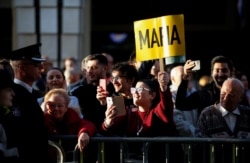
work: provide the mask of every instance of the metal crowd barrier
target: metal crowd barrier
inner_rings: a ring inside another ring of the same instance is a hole
[[[231,144],[233,153],[231,157],[232,163],[241,163],[239,160],[239,153],[242,149],[241,145],[250,145],[250,139],[223,138],[205,138],[183,137],[110,137],[94,136],[96,137],[91,137],[90,142],[98,142],[98,163],[104,163],[103,154],[104,153],[103,146],[105,142],[109,142],[120,143],[120,163],[126,163],[126,158],[124,158],[125,154],[123,148],[124,143],[133,142],[139,142],[144,143],[145,147],[150,143],[156,142],[159,143],[165,143],[166,153],[166,163],[168,163],[169,154],[168,143],[180,143],[184,150],[185,155],[185,159],[184,163],[192,163],[192,145],[195,144],[209,145],[210,148],[208,156],[204,156],[204,160],[210,160],[206,162],[213,163],[215,162],[215,144]],[[61,142],[67,140],[74,140],[77,142],[77,135],[59,135],[57,136],[50,137],[50,141],[55,142]],[[80,160],[79,157],[74,157],[73,163],[84,163],[82,159],[81,152],[77,149],[76,145],[74,151],[74,156],[80,153]],[[143,158],[142,163],[148,163],[148,148],[143,148]],[[250,159],[250,152],[249,157]]]
[[[48,143],[48,145],[55,149],[56,150],[58,163],[64,163],[64,161],[65,155],[64,150],[61,145],[57,143],[54,141],[49,140]]]

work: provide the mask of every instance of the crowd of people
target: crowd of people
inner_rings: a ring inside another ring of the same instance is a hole
[[[65,67],[55,67],[49,58],[41,55],[40,48],[42,44],[35,44],[30,46],[12,51],[8,58],[1,58],[0,67],[0,162],[37,162],[56,162],[55,155],[48,145],[48,141],[52,135],[74,135],[78,136],[77,145],[78,149],[84,153],[84,161],[88,163],[96,163],[98,156],[98,144],[91,141],[91,137],[97,136],[120,137],[173,137],[244,138],[250,138],[250,95],[248,85],[247,73],[237,71],[233,74],[234,65],[231,59],[222,55],[215,56],[211,61],[211,76],[206,76],[207,81],[199,87],[199,82],[193,78],[195,62],[189,58],[186,62],[160,70],[159,60],[136,61],[134,51],[127,61],[115,62],[111,55],[106,53],[91,54],[83,58],[79,68],[75,59],[71,57],[65,59]],[[148,162],[165,163],[165,144],[151,143],[148,147]],[[106,163],[120,162],[120,144],[105,142],[104,147],[104,159]],[[169,144],[169,163],[184,163],[185,152],[181,144]],[[126,143],[125,148],[131,160],[142,160],[144,143]],[[193,162],[204,162],[201,147],[198,143],[193,149]],[[107,97],[122,97],[123,101],[118,107],[115,103],[107,103]],[[63,149],[74,150],[75,142],[62,143]],[[232,161],[225,156],[216,158],[216,163],[223,160]],[[245,153],[239,156],[241,161],[250,160]],[[106,80],[106,85],[100,85],[100,79]],[[217,150],[226,151],[219,144]],[[249,152],[248,147],[243,145],[245,152]],[[122,115],[119,109],[124,109]],[[70,156],[66,156],[69,162]],[[39,152],[35,149],[39,147]]]

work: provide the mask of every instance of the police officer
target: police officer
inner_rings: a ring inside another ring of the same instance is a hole
[[[41,62],[44,62],[45,60],[41,58],[40,48],[42,44],[38,43],[40,44],[36,44],[12,51],[10,55],[10,63],[13,68],[15,77],[14,80],[15,85],[14,86],[15,97],[13,99],[13,105],[12,112],[15,118],[16,134],[15,142],[17,146],[20,156],[20,162],[30,163],[39,162],[47,162],[48,150],[48,142],[47,131],[44,124],[44,117],[43,112],[37,102],[36,98],[32,93],[32,86],[33,82],[41,78]]]

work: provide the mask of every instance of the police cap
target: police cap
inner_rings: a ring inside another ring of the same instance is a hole
[[[40,49],[41,45],[41,43],[37,43],[39,44],[34,44],[29,46],[18,49],[12,51],[10,55],[10,60],[30,60],[38,62],[44,62],[45,60],[45,59],[41,57]]]

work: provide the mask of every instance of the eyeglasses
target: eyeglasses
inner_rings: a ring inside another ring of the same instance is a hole
[[[65,107],[65,105],[63,104],[58,104],[51,102],[47,102],[46,105],[50,108],[54,108],[58,107],[60,109]]]
[[[131,89],[130,87],[130,92],[133,94],[137,92],[138,93],[142,93],[143,90],[150,91],[152,91],[150,89],[143,87],[136,88],[132,87]]]
[[[120,75],[113,77],[112,75],[110,79],[112,83],[113,82],[114,82],[115,79],[116,81],[121,79],[123,77],[127,77],[125,76],[118,76]]]

